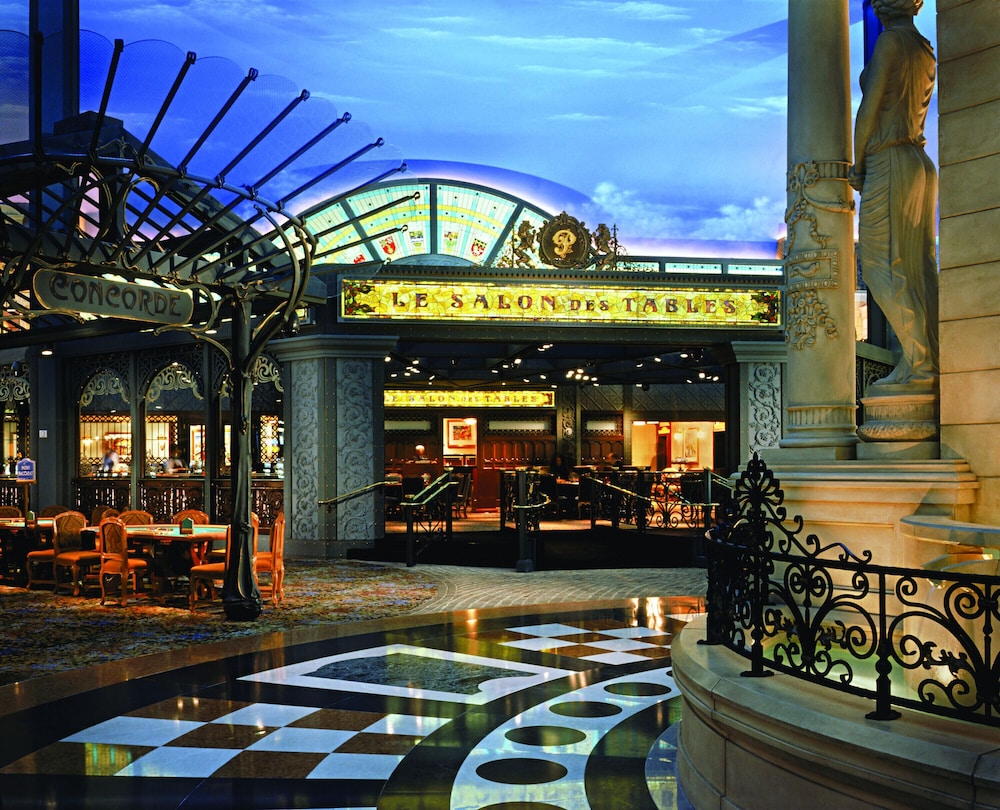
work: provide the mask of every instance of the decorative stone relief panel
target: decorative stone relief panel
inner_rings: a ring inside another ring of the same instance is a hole
[[[320,420],[324,404],[328,407],[333,407],[333,403],[325,403],[320,391],[321,370],[322,360],[316,359],[289,362],[291,420],[294,430],[287,440],[290,451],[286,460],[290,474],[291,506],[290,510],[291,536],[298,538],[314,539],[319,537],[318,484],[321,478],[319,463],[320,431]]]
[[[576,421],[576,390],[565,385],[556,389],[555,398],[557,420],[556,429],[557,445],[563,449],[572,446],[573,439],[579,431]]]
[[[338,494],[346,494],[372,484],[372,448],[375,440],[372,402],[373,398],[372,361],[357,359],[342,359],[337,362],[337,484]],[[338,508],[337,540],[359,540],[374,539],[373,494],[368,494],[341,504]]]
[[[748,456],[765,448],[778,446],[781,436],[782,407],[781,402],[781,365],[774,363],[749,363],[747,367],[748,384],[747,393],[747,429]]]

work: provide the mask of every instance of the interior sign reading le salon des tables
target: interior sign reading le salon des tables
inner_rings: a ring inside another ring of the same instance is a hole
[[[692,289],[632,288],[546,284],[505,284],[490,282],[463,282],[341,278],[341,318],[347,320],[390,319],[432,321],[527,321],[648,326],[656,324],[692,327],[780,327],[780,292],[775,289]]]

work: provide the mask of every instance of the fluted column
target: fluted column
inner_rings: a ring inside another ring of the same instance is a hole
[[[855,400],[854,317],[855,266],[853,238],[853,193],[846,179],[851,160],[851,122],[848,0],[789,1],[787,230],[786,273],[786,334],[789,347],[786,386],[787,414],[781,448],[853,448],[858,441],[855,430]]]

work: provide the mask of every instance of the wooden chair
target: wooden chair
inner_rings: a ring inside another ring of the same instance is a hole
[[[101,591],[101,606],[109,598],[108,587],[117,577],[120,584],[120,603],[123,607],[127,605],[128,584],[131,580],[133,594],[137,595],[139,591],[138,584],[140,575],[145,577],[150,586],[151,581],[148,563],[146,559],[129,556],[126,524],[117,517],[111,515],[100,522],[100,565],[99,576]]]
[[[119,519],[126,525],[151,525],[155,522],[152,514],[143,510],[125,510],[118,515]]]
[[[26,588],[30,590],[36,585],[55,585],[55,576],[53,566],[55,555],[54,547],[31,550],[27,553],[25,565],[28,579]],[[48,577],[40,576],[38,572],[40,567],[52,569],[52,574]]]
[[[593,509],[594,485],[592,477],[584,476],[580,478],[579,487],[579,494],[577,504],[577,515],[578,519],[582,518],[585,510],[587,513],[588,517],[592,517]]]
[[[211,522],[208,514],[201,510],[193,509],[185,509],[175,514],[171,519],[171,523],[179,524],[186,519],[191,519],[193,524],[198,525],[207,525]]]
[[[203,589],[207,591],[209,599],[214,599],[216,590],[221,584],[225,577],[226,570],[230,562],[232,547],[232,530],[230,525],[226,533],[226,546],[224,562],[209,562],[191,566],[189,574],[189,604],[191,612],[195,612]],[[251,568],[256,578],[256,563],[259,529],[259,520],[256,514],[252,514],[251,561]]]
[[[22,517],[22,513],[19,507],[3,505],[0,508],[0,518],[18,518]]]
[[[37,516],[45,518],[53,518],[67,511],[73,511],[69,507],[60,505],[46,506],[38,512]]]
[[[465,472],[456,474],[458,481],[453,502],[453,512],[455,517],[468,518],[468,513],[473,477],[471,472]]]
[[[266,551],[258,551],[256,555],[255,570],[258,577],[258,586],[260,587],[260,574],[266,574],[268,578],[268,590],[272,603],[277,604],[283,601],[284,562],[283,557],[285,525],[285,517],[283,512],[279,512],[271,528],[270,535],[270,549]]]
[[[106,505],[97,505],[92,511],[89,526],[99,527],[102,520],[107,517],[116,516],[119,514],[119,510],[118,510]]]
[[[82,513],[70,510],[55,517],[53,543],[55,554],[53,560],[54,592],[58,592],[60,585],[60,570],[69,568],[70,572],[70,580],[73,586],[73,595],[79,595],[81,590],[81,569],[100,564],[101,556],[98,550],[83,550],[82,545],[81,531],[87,524],[87,518]]]

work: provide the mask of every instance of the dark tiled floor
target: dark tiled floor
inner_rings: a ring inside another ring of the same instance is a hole
[[[1,807],[282,808],[559,810],[686,807],[678,797],[673,758],[679,697],[671,676],[669,650],[672,636],[702,607],[699,597],[674,597],[454,612],[328,629],[305,641],[289,635],[285,646],[249,640],[234,644],[213,661],[192,656],[189,665],[129,680],[126,666],[76,671],[61,679],[49,700],[45,678],[8,688],[0,721],[0,803]],[[77,689],[66,689],[69,676],[78,679]]]

